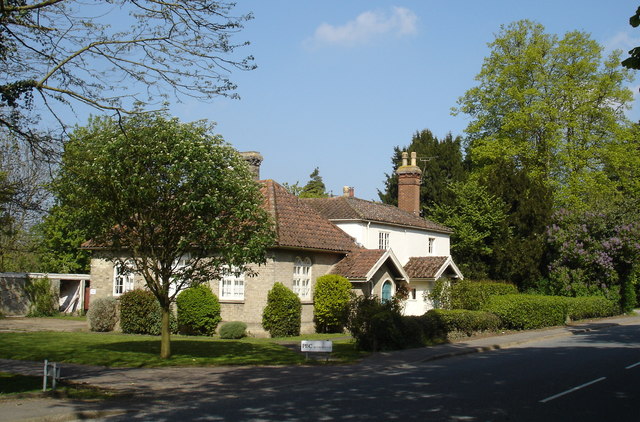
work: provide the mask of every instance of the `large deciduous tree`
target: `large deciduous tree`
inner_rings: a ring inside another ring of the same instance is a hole
[[[219,137],[211,134],[211,126],[203,122],[185,124],[158,114],[146,114],[126,118],[121,121],[105,118],[93,118],[87,127],[76,129],[65,147],[61,169],[54,185],[58,207],[73,211],[66,214],[75,219],[77,227],[87,227],[93,245],[114,250],[112,261],[126,270],[142,276],[148,289],[156,296],[163,311],[161,357],[170,357],[169,311],[176,294],[184,288],[219,277],[224,270],[232,267],[236,271],[248,271],[247,263],[264,263],[266,248],[273,243],[272,223],[262,206],[263,198],[247,164],[237,152]]]
[[[632,91],[624,84],[631,81],[629,71],[619,66],[619,52],[614,52],[607,59],[602,58],[603,48],[583,32],[569,32],[562,37],[546,33],[542,25],[525,20],[502,27],[495,40],[489,44],[491,51],[477,77],[478,85],[465,93],[454,112],[468,114],[472,119],[466,130],[468,135],[468,152],[476,171],[485,171],[496,163],[509,158],[516,168],[525,168],[531,179],[539,179],[552,189],[555,205],[574,209],[605,205],[616,195],[617,187],[605,171],[608,150],[619,142],[627,124],[624,114],[632,99]]]
[[[67,0],[9,0],[0,2],[0,130],[22,139],[33,147],[49,153],[55,152],[55,146],[50,143],[60,137],[61,130],[38,130],[37,125],[47,114],[47,123],[58,121],[58,129],[64,129],[67,112],[81,105],[122,115],[150,107],[161,108],[169,95],[189,96],[204,100],[220,95],[235,96],[235,85],[228,79],[231,69],[254,69],[253,57],[236,57],[233,50],[247,43],[234,43],[232,37],[252,15],[233,16],[232,11],[234,4],[223,1],[201,0],[181,0],[168,2],[159,0],[91,0],[87,1]]]

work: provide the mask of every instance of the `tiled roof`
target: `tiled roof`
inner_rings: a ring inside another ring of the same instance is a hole
[[[444,226],[426,219],[417,216],[393,206],[364,200],[352,197],[339,196],[331,198],[312,198],[304,199],[308,204],[318,211],[321,215],[330,220],[361,220],[378,222],[411,227],[445,233],[451,233],[452,230]]]
[[[333,274],[338,274],[350,279],[357,278],[366,278],[368,273],[386,252],[385,250],[361,249],[357,249],[348,254],[348,255],[335,265],[331,272]]]
[[[434,278],[438,272],[447,261],[449,257],[443,256],[434,257],[430,256],[431,257],[411,257],[408,262],[404,267],[407,274],[411,279],[416,278]]]
[[[300,248],[333,251],[345,253],[357,248],[354,239],[318,213],[304,201],[286,191],[284,187],[272,180],[266,180],[262,182],[261,190],[265,198],[264,206],[272,216],[276,224],[276,246],[283,247]]]

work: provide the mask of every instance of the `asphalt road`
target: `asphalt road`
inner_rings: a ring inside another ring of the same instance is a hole
[[[246,392],[233,396],[159,396],[138,404],[139,411],[103,419],[111,421],[143,421],[206,420],[249,421],[415,420],[432,421],[640,421],[640,325],[634,324],[533,343],[525,346],[421,363],[408,364],[366,373],[362,372],[300,384]]]

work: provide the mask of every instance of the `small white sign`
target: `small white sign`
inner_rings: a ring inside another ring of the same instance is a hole
[[[90,289],[90,295],[95,295],[96,293],[96,289]]]
[[[332,352],[332,341],[321,340],[315,341],[310,341],[302,340],[301,343],[301,352],[323,352],[328,353]]]

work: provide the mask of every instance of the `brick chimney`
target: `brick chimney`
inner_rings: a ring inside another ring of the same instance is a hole
[[[402,153],[402,166],[399,167],[396,172],[398,176],[398,208],[418,216],[420,215],[420,189],[422,170],[416,165],[416,152],[411,152],[411,161],[408,165],[408,154],[406,151]]]
[[[260,167],[263,160],[263,156],[259,152],[253,151],[249,151],[245,152],[240,152],[240,154],[247,163],[254,177],[254,180],[260,180]]]
[[[346,197],[354,197],[354,188],[349,186],[344,186],[343,189],[343,196]]]

